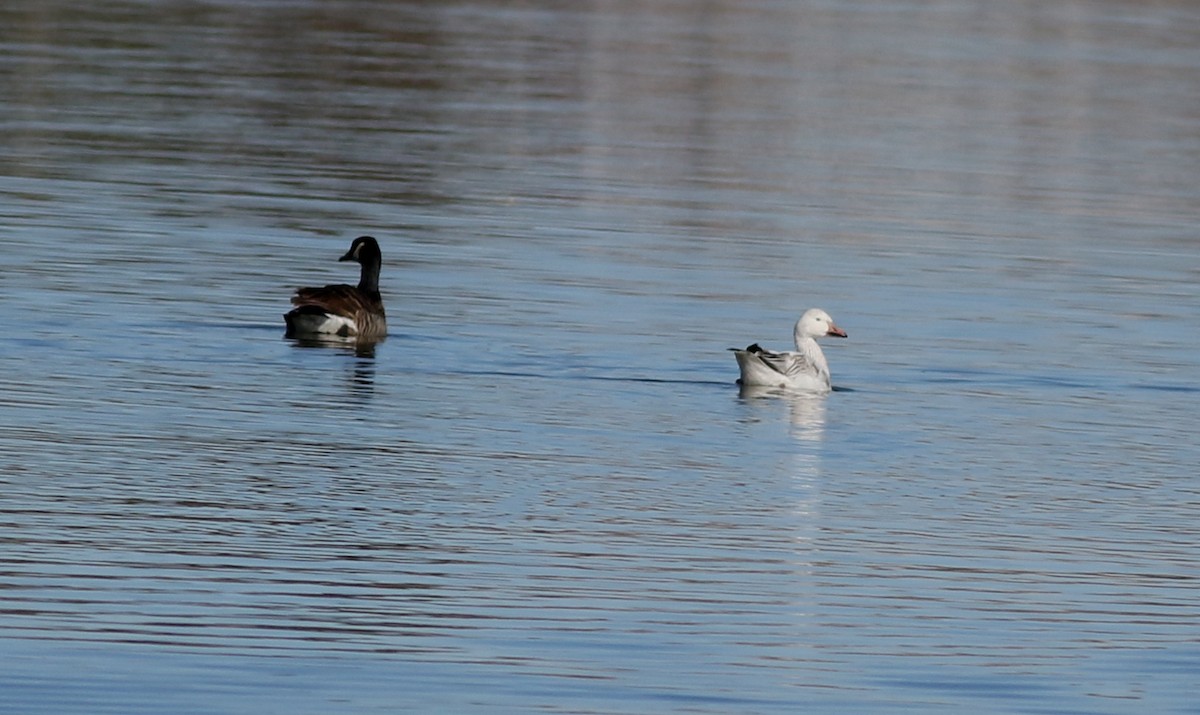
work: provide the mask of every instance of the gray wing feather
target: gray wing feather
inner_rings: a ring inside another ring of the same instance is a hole
[[[762,364],[779,373],[790,378],[799,374],[815,372],[814,368],[803,354],[795,352],[776,352],[765,349],[756,343],[744,349],[734,348],[728,349],[736,352],[749,354],[759,359]]]
[[[792,352],[776,352],[760,349],[756,354],[763,363],[780,374],[790,377],[814,371],[812,366],[803,354]]]

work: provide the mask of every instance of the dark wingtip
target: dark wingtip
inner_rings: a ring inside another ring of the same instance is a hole
[[[756,343],[745,348],[741,348],[733,347],[727,348],[728,350],[738,352],[760,353],[767,352]]]

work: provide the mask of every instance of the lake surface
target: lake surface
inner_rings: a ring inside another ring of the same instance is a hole
[[[0,344],[0,709],[3,713],[1200,713],[1200,411],[1200,5],[1168,2],[714,2],[594,3],[224,1],[79,3],[11,0],[0,9],[0,240],[5,334]],[[372,349],[304,346],[283,338],[282,313],[295,286],[355,281],[355,265],[335,261],[360,233],[380,238],[391,335]],[[787,347],[796,316],[812,305],[826,308],[850,336],[825,345],[837,390],[823,399],[739,391],[730,346]]]

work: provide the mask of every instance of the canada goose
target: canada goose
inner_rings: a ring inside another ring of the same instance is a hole
[[[355,261],[361,264],[361,277],[357,286],[341,284],[299,288],[291,300],[295,308],[284,315],[287,327],[286,337],[316,337],[327,336],[356,337],[360,339],[375,339],[384,337],[387,331],[384,307],[378,285],[381,262],[381,253],[376,239],[369,236],[362,236],[355,239],[346,253],[338,261]]]
[[[741,376],[738,382],[745,386],[758,386],[781,387],[803,391],[825,393],[831,390],[830,372],[825,357],[815,338],[830,336],[846,338],[847,334],[837,326],[826,312],[816,307],[804,313],[794,327],[795,352],[774,352],[762,348],[756,343],[744,349],[732,348],[739,366]]]

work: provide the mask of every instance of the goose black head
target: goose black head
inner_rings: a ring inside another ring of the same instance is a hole
[[[360,236],[353,241],[348,251],[344,255],[339,258],[339,261],[354,261],[362,264],[366,264],[372,262],[378,263],[381,258],[381,253],[377,242],[375,238],[370,236]]]

